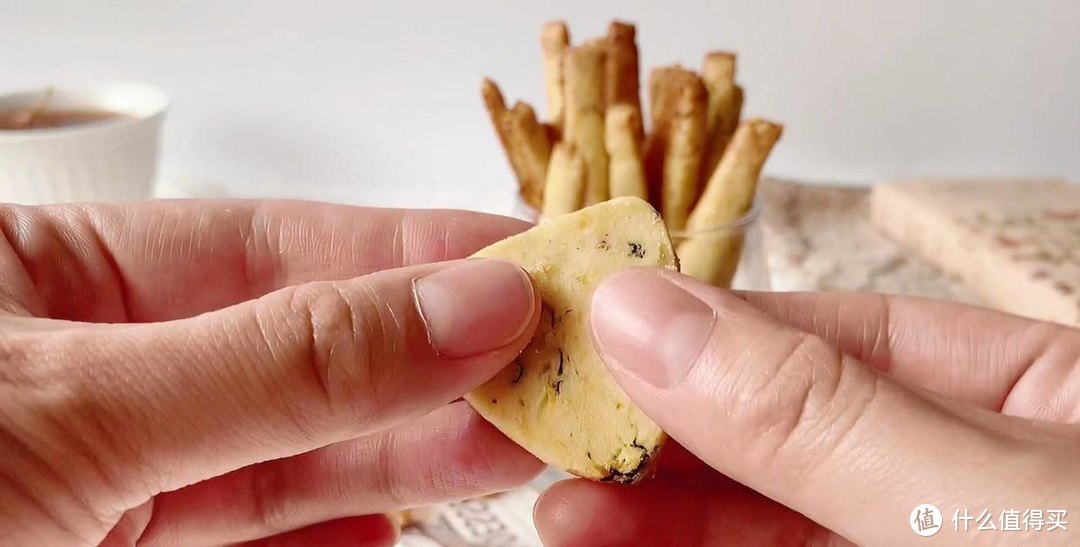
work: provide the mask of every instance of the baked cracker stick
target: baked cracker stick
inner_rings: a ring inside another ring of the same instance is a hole
[[[721,121],[728,122],[724,110],[730,100],[731,92],[735,86],[736,56],[733,52],[714,51],[706,54],[702,66],[701,76],[709,94],[708,113],[708,133],[712,133]],[[730,128],[734,130],[734,124]]]
[[[526,202],[537,209],[542,206],[547,167],[551,151],[551,143],[547,133],[536,117],[535,112],[529,104],[519,101],[506,113],[504,127],[512,157],[517,158],[522,180],[522,195]]]
[[[641,115],[639,72],[639,54],[636,42],[636,30],[634,25],[614,20],[609,27],[607,37],[607,73],[605,99],[607,106],[618,104],[628,104],[637,111],[635,135],[639,142],[644,140],[644,131]]]
[[[735,83],[736,57],[733,53],[718,51],[708,53],[705,57],[702,68],[702,76],[708,93],[707,140],[705,150],[705,158],[702,164],[701,180],[706,182],[719,162],[724,149],[739,123],[743,101],[743,90]]]
[[[605,201],[608,197],[608,162],[604,138],[604,106],[605,52],[602,42],[592,42],[568,49],[565,59],[565,77],[564,88],[565,110],[564,140],[573,144],[586,165],[587,179],[584,202],[585,206]]]
[[[577,154],[573,145],[568,143],[557,143],[552,151],[551,160],[548,167],[542,214],[541,218],[545,220],[560,215],[573,212],[581,208],[586,184],[586,170],[584,162]]]
[[[649,96],[650,132],[645,142],[644,151],[644,161],[650,199],[656,210],[662,210],[662,194],[663,166],[667,149],[669,126],[675,112],[678,98],[678,90],[689,81],[698,79],[697,74],[678,66],[659,67],[650,71],[649,80]]]
[[[739,219],[750,210],[763,165],[782,132],[782,126],[762,119],[751,119],[740,124],[711,177],[701,198],[688,219],[686,231],[689,235],[678,246],[682,271],[701,281],[723,287],[729,286],[737,268],[743,243],[743,234],[723,231],[719,229]]]
[[[482,83],[481,94],[493,126],[517,180],[520,194],[525,197],[527,193],[525,179],[519,158],[513,151],[509,142],[506,128],[507,112],[504,98],[498,87],[492,80],[485,78]]]
[[[669,230],[680,230],[685,226],[692,202],[698,193],[699,172],[705,141],[707,99],[705,88],[700,79],[696,77],[680,83],[675,103],[676,107],[668,126],[668,135],[662,174],[662,208],[664,220]]]
[[[605,129],[605,142],[609,160],[609,190],[612,198],[631,196],[646,200],[648,191],[645,176],[641,147],[635,131],[641,124],[639,111],[634,105],[621,103],[609,105],[606,112]]]
[[[564,110],[563,84],[564,80],[564,55],[569,46],[569,32],[564,21],[555,21],[546,24],[542,29],[540,38],[543,62],[543,70],[547,100],[548,115],[553,125],[560,128],[563,124]]]
[[[671,75],[683,69],[677,66],[669,66],[653,68],[649,73],[648,89],[649,103],[649,109],[651,129],[655,132],[657,128],[662,125],[663,118],[661,106],[661,99],[662,95],[661,90],[665,83],[670,80]]]

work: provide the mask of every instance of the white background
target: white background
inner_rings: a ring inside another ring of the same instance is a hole
[[[747,112],[785,122],[787,132],[766,170],[773,175],[842,184],[930,174],[995,175],[1058,175],[1080,180],[1080,0],[711,1],[527,2],[465,0],[409,2],[339,0],[277,1],[139,0],[0,0],[0,91],[84,79],[143,81],[163,87],[173,98],[163,157],[164,195],[290,196],[382,205],[460,207],[506,213],[513,199],[510,173],[481,105],[477,89],[484,74],[496,78],[510,98],[524,98],[542,109],[543,101],[537,33],[543,21],[565,17],[577,38],[601,34],[612,16],[638,22],[644,68],[675,61],[696,66],[707,49],[726,48],[740,52],[739,78],[748,90]]]

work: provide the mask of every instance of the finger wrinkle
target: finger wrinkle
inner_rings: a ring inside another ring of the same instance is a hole
[[[239,472],[249,475],[249,485],[253,509],[261,528],[259,532],[281,533],[295,527],[298,518],[301,514],[298,504],[290,503],[290,486],[297,483],[296,477],[287,476],[288,471],[296,471],[285,467],[279,459],[243,469]]]
[[[397,220],[394,224],[394,232],[392,236],[392,256],[393,264],[400,265],[404,265],[406,260],[405,255],[405,242],[404,240],[406,231],[403,226],[407,221],[409,215],[403,214]]]
[[[31,267],[30,245],[33,210],[25,207],[14,205],[5,205],[0,211],[0,232],[3,236],[3,243],[13,256],[19,267],[11,276],[0,276],[0,281],[4,282],[0,289],[4,295],[4,308],[17,310],[21,308],[30,312],[31,316],[44,317],[49,315],[49,304]],[[8,265],[6,261],[3,265],[5,274]],[[14,288],[8,284],[15,284]]]
[[[374,480],[374,491],[383,494],[388,501],[388,505],[395,507],[403,507],[413,501],[410,490],[404,486],[407,482],[401,480],[400,461],[396,456],[400,451],[400,447],[407,445],[401,438],[400,432],[391,429],[385,436],[376,437],[374,441],[375,445],[374,454],[375,458],[373,474],[370,478]]]
[[[84,494],[74,488],[69,474],[41,454],[42,447],[40,442],[33,442],[33,436],[17,433],[6,427],[0,427],[0,444],[6,447],[8,453],[15,453],[14,461],[5,464],[0,480],[7,483],[17,499],[27,505],[29,509],[37,511],[71,541],[78,537],[77,544],[87,541],[88,527],[100,528],[104,525]],[[71,496],[55,495],[56,490]]]
[[[199,256],[198,251],[203,247],[202,242],[205,237],[209,236],[212,242],[213,234],[213,228],[206,223],[207,213],[204,209],[196,214],[191,223],[187,226],[187,230],[183,237],[174,238],[179,242],[179,246],[177,258],[181,260],[189,260],[194,257]],[[176,233],[180,233],[182,226],[178,221],[176,229]]]
[[[324,427],[314,422],[305,406],[296,404],[290,399],[291,387],[283,384],[281,380],[274,381],[275,373],[265,366],[257,366],[260,361],[272,363],[274,367],[281,367],[298,356],[283,353],[282,348],[290,347],[290,343],[286,340],[287,334],[280,331],[280,325],[288,325],[288,318],[274,307],[268,307],[256,310],[251,314],[255,329],[236,328],[241,332],[252,331],[256,349],[250,353],[250,357],[246,357],[242,349],[236,348],[231,358],[235,362],[224,366],[236,366],[249,367],[255,375],[263,377],[253,386],[256,390],[259,384],[266,385],[280,404],[277,405],[293,425],[292,430],[298,432],[295,440],[297,444],[307,444],[321,436]],[[253,392],[252,398],[257,400],[265,395]],[[281,432],[269,432],[281,438]],[[317,399],[324,402],[328,397],[321,397]],[[309,361],[314,358],[309,356]]]
[[[440,232],[439,227],[433,219],[410,211],[402,214],[398,225],[402,230],[401,243],[402,252],[398,266],[405,266],[418,263],[428,262],[432,260],[440,260],[447,256],[445,252],[445,243],[440,249],[430,237]],[[447,221],[448,226],[452,226],[452,218]],[[425,245],[424,241],[432,240],[430,245]],[[442,235],[446,235],[450,230],[445,230]]]
[[[9,312],[14,315],[27,316],[44,315],[44,305],[17,250],[12,233],[13,227],[18,225],[18,207],[8,207],[0,208],[0,310]]]
[[[826,426],[819,435],[808,435],[815,447],[805,452],[817,454],[816,461],[811,462],[807,467],[809,473],[814,473],[822,469],[827,461],[845,457],[850,459],[857,453],[859,446],[844,446],[852,439],[857,439],[854,434],[862,423],[869,421],[884,381],[883,376],[872,374],[867,382],[867,372],[857,363],[845,358],[825,406],[830,409],[826,422]],[[840,465],[850,465],[850,461]],[[810,481],[803,481],[804,486]]]
[[[11,238],[17,255],[29,277],[32,286],[40,296],[46,316],[59,319],[121,322],[125,313],[124,306],[117,305],[121,300],[116,268],[110,267],[100,253],[92,252],[103,244],[95,226],[93,213],[85,206],[50,206],[25,209],[25,213],[17,216],[15,237]]]
[[[1080,422],[1080,348],[1075,346],[1071,348],[1074,358],[1066,362],[1071,362],[1071,366],[1067,366],[1067,381],[1062,383],[1057,395],[1053,399],[1057,404],[1050,407],[1051,412],[1056,409],[1060,408],[1063,415],[1068,423],[1075,423]]]
[[[178,243],[180,231],[180,227],[177,219],[173,218],[166,214],[163,222],[157,224],[158,228],[155,232],[158,238],[154,245],[162,250],[156,261],[168,263],[172,260],[176,259],[183,260],[184,256],[175,252]]]
[[[1005,407],[1006,403],[1019,384],[1034,371],[1036,375],[1048,365],[1051,369],[1058,365],[1060,356],[1055,353],[1058,327],[1049,323],[1034,322],[1024,325],[995,344],[985,347],[979,345],[979,332],[974,332],[978,326],[970,328],[968,346],[960,350],[974,357],[972,367],[979,367],[978,371],[989,385],[1003,386],[988,395],[992,398],[988,406],[992,409],[1001,412]],[[1058,386],[1045,386],[1053,390]],[[989,366],[979,366],[989,362]]]
[[[401,359],[396,341],[400,333],[386,315],[383,299],[369,283],[339,283],[331,282],[300,286],[294,291],[292,307],[306,318],[303,332],[306,355],[302,357],[308,360],[330,416],[347,422],[349,431],[366,430],[385,419],[390,408],[401,403],[389,395],[396,380],[394,367]]]
[[[350,305],[361,309],[350,308],[354,314],[352,318],[353,346],[364,356],[362,361],[349,363],[345,366],[360,367],[363,383],[355,398],[364,398],[358,406],[363,409],[357,415],[369,424],[382,422],[391,406],[399,402],[391,400],[394,389],[390,386],[394,380],[395,366],[400,364],[403,357],[400,337],[404,330],[400,330],[389,300],[381,298],[369,283],[361,283],[355,287],[356,295],[349,300]],[[389,310],[393,319],[388,321],[384,310]]]
[[[378,492],[385,491],[396,506],[413,506],[441,500],[486,494],[519,485],[538,473],[543,464],[515,445],[481,418],[463,402],[442,408],[421,418],[422,427],[408,427],[391,430],[383,434],[384,441],[380,448],[397,457],[382,463],[378,470],[381,475]],[[415,454],[418,447],[424,447],[430,454],[402,458],[402,454]]]
[[[96,412],[83,412],[78,421],[52,413],[46,412],[41,414],[41,419],[44,423],[39,425],[39,434],[47,435],[51,429],[54,442],[59,442],[67,454],[63,462],[53,471],[82,509],[99,523],[105,523],[116,514],[123,512],[126,501],[144,495],[134,487],[117,464],[124,461],[129,452],[114,431],[108,431]],[[95,479],[91,485],[77,483],[71,478],[82,473],[73,473],[72,469],[77,468]],[[140,463],[136,458],[121,467],[134,468]]]
[[[333,290],[337,293],[341,303],[341,311],[345,322],[336,328],[348,334],[348,339],[343,341],[351,347],[354,343],[366,341],[367,339],[357,340],[357,328],[364,328],[356,323],[359,319],[363,323],[363,316],[358,314],[358,310],[354,308],[353,299],[342,288],[339,284],[332,284]],[[329,363],[340,361],[340,357],[336,356],[338,347],[342,344],[343,340],[340,336],[334,336],[328,350],[327,361]],[[332,382],[336,379],[329,376],[335,370],[328,367],[326,373],[324,390],[330,391]],[[383,301],[385,308],[393,318],[393,312],[389,302]],[[390,349],[394,354],[398,354],[396,345]],[[374,362],[368,360],[367,364],[371,366]],[[392,340],[397,340],[397,336],[391,336]],[[397,327],[396,317],[394,322]],[[349,356],[344,356],[347,361]],[[312,328],[316,328],[313,322]],[[399,332],[395,328],[394,332]]]
[[[892,309],[895,299],[885,295],[878,295],[879,303],[876,307],[878,312],[875,323],[863,325],[872,334],[872,341],[868,351],[862,356],[857,355],[856,358],[864,361],[868,361],[876,368],[886,374],[892,369],[892,336],[895,326],[892,321],[893,317]]]
[[[319,303],[310,301],[305,304],[309,307],[303,314],[307,322],[307,327],[311,341],[307,345],[307,360],[320,395],[320,399],[326,402],[328,410],[331,415],[335,415],[337,397],[333,394],[332,381],[330,377],[333,373],[333,364],[337,358],[335,350],[339,341],[336,335],[324,326],[320,326],[321,320],[326,318],[320,316],[325,312],[318,309]],[[352,312],[351,305],[345,297],[335,288],[341,303],[330,307],[335,311],[327,323],[336,325],[339,320],[338,316],[347,316],[348,328],[350,332],[355,333],[351,316]]]
[[[771,433],[779,436],[780,441],[772,451],[772,457],[782,457],[786,452],[820,454],[823,460],[829,451],[807,450],[805,445],[823,445],[825,435],[834,426],[838,413],[842,414],[848,400],[838,400],[844,369],[840,352],[831,347],[822,340],[811,335],[805,335],[778,370],[774,378],[778,384],[774,390],[780,400],[777,406],[787,407],[794,411],[778,411],[777,416],[790,415],[789,420],[775,420]],[[794,470],[794,475],[798,476],[810,472],[819,465],[820,460],[806,460],[803,469]],[[787,395],[792,390],[796,391],[795,396]],[[795,486],[801,481],[794,481]]]
[[[491,486],[483,483],[493,477],[506,475],[503,464],[509,461],[500,459],[507,456],[506,451],[509,441],[499,442],[491,442],[496,440],[503,441],[502,434],[492,430],[493,427],[473,412],[469,411],[449,415],[436,425],[436,431],[441,443],[450,448],[446,460],[447,465],[429,466],[432,472],[431,484],[435,492],[477,491]],[[506,486],[501,483],[493,486],[499,487]]]
[[[289,289],[286,296],[288,300],[285,306],[279,307],[271,304],[257,313],[261,341],[267,348],[276,367],[284,368],[295,362],[303,364],[300,380],[304,385],[314,387],[316,401],[322,409],[317,415],[336,417],[338,410],[337,397],[330,382],[332,360],[337,358],[333,353],[333,335],[321,324],[327,321],[338,321],[338,303],[331,300],[337,298],[337,293],[322,285],[304,290]],[[300,433],[300,440],[306,443],[321,437],[328,425],[315,423],[308,418],[303,405],[297,405],[291,398],[296,389],[284,384],[296,380],[289,377],[277,378],[277,372],[265,374],[265,381],[272,386],[282,403],[283,410]],[[334,293],[330,297],[323,293]],[[325,306],[333,311],[327,312]]]
[[[456,233],[456,228],[460,223],[460,216],[453,216],[450,220],[448,229],[442,231],[442,243],[441,256],[446,257],[452,256],[452,238],[454,233]]]
[[[86,236],[96,248],[112,278],[112,283],[118,288],[119,306],[120,315],[119,322],[128,322],[134,319],[131,296],[126,281],[126,277],[110,247],[106,244],[102,236],[99,218],[92,212],[88,212],[88,218],[84,219]]]
[[[1080,422],[1080,331],[1046,323],[1039,323],[1030,327],[1034,333],[1030,336],[1040,341],[1029,345],[1035,348],[1026,357],[1026,364],[1019,369],[1017,375],[1003,395],[999,407],[1000,412],[1027,418],[1070,423]]]
[[[273,229],[275,221],[273,216],[267,214],[264,205],[258,205],[254,210],[240,217],[239,225],[245,253],[244,283],[247,288],[249,297],[259,297],[274,287],[283,285],[282,280],[281,245],[284,228],[279,225],[277,230]],[[276,239],[270,239],[276,234]]]
[[[389,301],[384,300],[383,304],[386,314],[393,326],[393,332],[398,333],[405,332],[403,323]],[[394,354],[398,354],[402,351],[400,346],[401,342],[400,337],[396,336],[391,336],[392,339],[390,351]]]

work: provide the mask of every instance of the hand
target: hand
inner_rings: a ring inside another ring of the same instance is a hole
[[[975,531],[979,521],[962,519],[988,510],[997,529],[1004,510],[1080,510],[1080,437],[1075,426],[1080,410],[1080,331],[960,305],[923,300],[852,294],[737,294],[709,287],[674,273],[635,270],[615,276],[600,287],[593,299],[592,327],[597,347],[623,389],[679,443],[661,454],[656,478],[636,488],[574,480],[555,485],[537,502],[536,517],[545,545],[791,545],[814,544],[914,545],[921,540],[910,527],[909,515],[918,504],[934,504],[943,514],[940,531],[932,541],[950,543],[1037,541],[1041,544],[1075,542],[1075,530],[1011,531]],[[959,510],[958,533],[951,520]]]
[[[538,297],[527,275],[514,265],[495,261],[453,261],[527,226],[509,219],[466,213],[375,210],[292,202],[161,202],[135,205],[0,207],[0,497],[0,543],[15,545],[204,545],[259,540],[305,545],[389,544],[397,532],[383,511],[506,490],[531,479],[543,466],[455,399],[495,374],[526,345],[537,322]]]

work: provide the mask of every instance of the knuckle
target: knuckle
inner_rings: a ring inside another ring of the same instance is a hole
[[[789,341],[787,347],[773,365],[754,370],[738,379],[741,384],[733,391],[736,395],[731,413],[736,422],[750,439],[772,438],[779,434],[784,437],[800,419],[811,388],[809,384],[812,377],[809,368],[811,358],[807,355],[810,336],[801,334]]]
[[[415,499],[411,491],[402,483],[399,461],[396,444],[395,436],[392,432],[377,441],[375,468],[376,491],[382,494],[385,499],[385,505],[389,508],[395,508],[404,507]]]
[[[861,330],[860,351],[857,355],[868,362],[875,363],[878,368],[884,371],[892,369],[893,354],[892,348],[893,344],[892,319],[895,298],[889,295],[875,295],[871,297],[877,301],[874,307],[878,312],[867,320],[867,324]]]
[[[1080,342],[1080,331],[1045,322],[1034,322],[1018,333],[1016,345],[1022,348],[1030,348],[1027,355],[1019,357],[1019,372],[999,402],[999,409],[1011,414],[1044,421],[1073,423],[1080,421]]]
[[[48,348],[44,337],[37,333],[28,331],[15,330],[4,333],[0,338],[0,385],[14,393],[24,393],[44,389],[59,379],[50,372],[54,369],[48,365],[52,351]]]
[[[397,354],[398,328],[391,306],[365,285],[344,286],[333,283],[318,283],[298,289],[294,295],[292,305],[301,319],[299,327],[303,333],[301,345],[307,380],[332,416],[339,416],[343,419],[363,421],[379,413],[381,396],[392,377],[386,373],[386,362]]]
[[[737,398],[731,413],[737,428],[743,432],[743,438],[760,454],[756,461],[766,469],[774,467],[783,458],[786,465],[792,463],[785,456],[795,453],[801,469],[795,469],[796,474],[812,468],[820,461],[807,459],[805,454],[816,454],[823,459],[842,441],[868,403],[865,396],[854,397],[853,383],[869,379],[856,363],[847,360],[839,350],[816,336],[799,332],[791,341],[775,366],[765,368],[768,372],[755,378],[754,385],[736,391],[744,395]],[[872,398],[876,388],[867,393]]]
[[[391,431],[378,439],[375,454],[375,490],[381,498],[379,502],[380,508],[392,510],[411,506],[434,499],[447,499],[449,493],[454,492],[446,475],[440,469],[445,466],[443,458],[433,459],[426,465],[416,468],[405,469],[402,465],[402,454],[403,446],[397,433]]]
[[[268,462],[261,465],[256,465],[248,468],[253,509],[257,523],[264,531],[272,534],[284,532],[295,528],[298,520],[302,516],[300,508],[291,495],[291,474],[283,471],[278,462]]]
[[[25,330],[13,330],[0,333],[0,394],[10,403],[0,410],[0,443],[6,455],[18,459],[20,472],[0,471],[0,480],[10,487],[10,495],[20,498],[20,503],[43,510],[55,525],[74,536],[80,533],[73,525],[76,520],[103,527],[110,517],[102,512],[101,508],[122,499],[132,488],[120,473],[118,444],[106,432],[88,442],[101,418],[100,400],[92,386],[86,384],[82,365],[94,365],[84,355],[92,340],[86,337]]]

